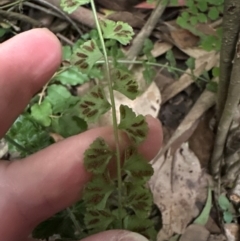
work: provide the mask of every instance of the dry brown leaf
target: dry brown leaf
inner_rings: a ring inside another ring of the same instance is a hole
[[[209,167],[209,163],[212,152],[214,140],[214,134],[209,125],[211,119],[213,118],[214,112],[211,108],[206,114],[200,121],[197,127],[194,132],[188,140],[190,149],[193,151],[198,158],[200,162],[202,168],[207,168]]]
[[[208,240],[210,233],[205,227],[200,225],[194,224],[193,224],[189,226],[179,240],[180,241],[208,241]]]
[[[149,114],[153,116],[153,117],[157,117],[160,108],[161,100],[161,96],[158,88],[155,82],[152,82],[149,87],[145,90],[143,94],[135,99],[136,100],[131,100],[126,97],[122,94],[116,91],[114,91],[115,101],[117,112],[117,116],[118,120],[120,119],[120,115],[119,108],[121,104],[126,105],[130,107],[137,114],[147,115]],[[111,110],[101,117],[98,124],[101,126],[110,125],[112,124]]]
[[[63,139],[65,138],[60,135],[56,133],[50,133],[50,135],[53,139],[55,143],[59,142],[63,140],[65,140]]]
[[[211,25],[207,24],[200,23],[196,25],[196,29],[206,35],[214,35],[212,36],[216,35],[215,36],[217,35],[216,31]]]
[[[120,12],[115,12],[107,16],[107,20],[108,19],[115,21],[123,21],[127,23],[134,28],[142,28],[144,25],[145,24],[144,15],[140,13],[133,13],[125,11],[118,11]]]
[[[176,46],[181,49],[190,48],[197,46],[197,45],[199,41],[199,37],[198,37],[194,35],[190,32],[188,30],[182,29],[177,29],[175,30],[170,32],[170,34]]]
[[[194,153],[189,150],[187,143],[184,143],[176,152],[174,156],[171,156],[169,151],[166,159],[162,156],[153,166],[154,170],[154,174],[149,182],[150,188],[153,194],[155,204],[157,205],[162,215],[163,226],[158,235],[157,240],[160,241],[168,240],[174,233],[180,234],[184,233],[185,230],[190,221],[199,213],[195,205],[195,204],[201,183],[202,171],[198,160]]]
[[[196,48],[189,48],[181,49],[181,51],[182,51],[189,56],[194,58],[197,59],[199,58],[210,54],[210,55],[215,53],[215,51],[211,51],[209,52],[198,47],[194,47]]]
[[[12,0],[1,0],[0,3],[0,5],[2,5],[12,2]]]
[[[162,42],[156,41],[154,44],[153,50],[151,52],[153,56],[154,58],[155,56],[155,58],[160,56],[164,54],[171,49],[172,49],[173,45],[165,42]]]
[[[228,239],[228,241],[238,241],[240,238],[240,228],[239,224],[233,223],[229,223],[231,224],[225,224],[224,227],[226,235]]]

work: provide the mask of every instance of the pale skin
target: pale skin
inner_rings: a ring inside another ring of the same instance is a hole
[[[80,198],[82,189],[91,176],[85,170],[83,164],[83,153],[94,140],[100,136],[104,138],[113,149],[114,147],[114,140],[112,126],[87,131],[82,134],[74,136],[51,146],[41,151],[22,160],[10,162],[0,161],[0,234],[1,240],[8,241],[27,241],[30,233],[37,224],[74,203]],[[1,44],[0,45],[0,124],[0,139],[5,134],[19,114],[23,111],[33,95],[38,92],[51,77],[57,69],[61,61],[61,46],[57,38],[46,29],[36,29],[21,34]],[[147,140],[140,146],[139,150],[149,161],[155,156],[161,145],[162,141],[162,133],[159,121],[151,117],[147,117],[149,128]],[[141,240],[141,238],[130,232],[119,230],[112,230],[89,237],[84,241],[125,240]],[[127,146],[127,139],[123,137],[122,146]]]

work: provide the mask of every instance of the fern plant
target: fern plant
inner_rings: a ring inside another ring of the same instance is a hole
[[[146,139],[148,127],[144,117],[140,115],[137,116],[128,106],[120,105],[120,121],[118,124],[114,96],[114,89],[133,100],[137,97],[139,93],[137,84],[130,72],[126,69],[109,60],[105,44],[105,39],[109,39],[117,41],[121,44],[125,45],[129,43],[134,33],[132,29],[128,24],[121,22],[115,22],[108,20],[98,20],[96,12],[95,5],[93,0],[76,1],[70,0],[62,0],[61,5],[66,12],[70,13],[83,4],[90,3],[92,8],[100,41],[100,45],[93,39],[81,44],[74,53],[70,61],[71,65],[77,66],[79,70],[84,73],[88,73],[98,60],[104,59],[103,70],[107,81],[106,85],[100,82],[86,95],[80,100],[80,116],[87,122],[95,122],[103,114],[112,109],[112,119],[116,146],[116,150],[112,150],[104,140],[100,137],[93,142],[85,153],[84,162],[87,171],[92,172],[92,179],[86,186],[83,195],[83,200],[85,205],[86,211],[84,219],[88,235],[110,229],[125,229],[141,233],[149,238],[154,239],[155,234],[153,224],[148,218],[151,210],[152,202],[152,197],[150,191],[144,187],[144,186],[153,173],[151,165],[138,153],[137,148],[140,143]],[[120,130],[125,132],[131,141],[131,145],[124,152],[123,157],[121,154],[120,145],[121,139],[119,133]],[[117,176],[111,176],[108,168],[110,161],[116,161],[117,165]],[[110,97],[110,102],[106,99],[105,92],[106,87]]]

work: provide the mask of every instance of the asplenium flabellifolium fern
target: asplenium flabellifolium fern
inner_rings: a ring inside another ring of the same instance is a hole
[[[104,230],[120,228],[138,232],[144,235],[150,239],[154,239],[155,233],[153,223],[149,218],[149,216],[153,202],[151,192],[144,186],[153,173],[152,167],[138,152],[138,145],[144,141],[147,135],[148,127],[144,117],[141,115],[136,116],[132,109],[124,105],[120,105],[120,119],[118,124],[117,120],[113,90],[118,91],[132,100],[139,95],[138,86],[131,73],[126,68],[122,68],[113,61],[109,61],[105,43],[106,40],[114,40],[124,45],[129,44],[134,34],[132,29],[128,24],[121,22],[116,22],[109,20],[98,20],[93,0],[61,0],[61,6],[65,12],[71,13],[81,5],[86,4],[91,4],[100,41],[97,43],[93,38],[80,45],[74,52],[70,59],[70,63],[78,68],[79,72],[88,73],[98,60],[105,60],[101,70],[105,73],[106,82],[100,82],[82,98],[79,104],[80,110],[80,116],[87,122],[96,122],[99,117],[111,109],[112,110],[114,134],[116,145],[116,149],[111,149],[105,141],[100,137],[95,140],[86,151],[84,157],[84,162],[86,170],[92,173],[92,179],[85,187],[83,195],[83,199],[86,209],[84,220],[86,229],[88,234],[93,234]],[[131,141],[131,145],[124,150],[120,151],[121,138],[119,134],[120,131],[125,132]],[[110,162],[117,162],[117,175],[111,175],[109,168]],[[110,95],[109,101],[106,97],[105,90]]]

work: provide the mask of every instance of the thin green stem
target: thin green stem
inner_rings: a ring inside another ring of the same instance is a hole
[[[79,236],[82,232],[80,225],[74,214],[70,208],[66,208],[68,214],[74,225],[76,230],[78,233]]]
[[[121,167],[121,163],[120,146],[120,142],[118,132],[118,126],[117,119],[115,102],[113,89],[112,86],[112,82],[111,78],[109,62],[106,49],[104,40],[101,28],[99,22],[96,9],[95,7],[94,0],[91,0],[91,5],[96,25],[100,40],[102,47],[104,58],[105,59],[106,75],[107,79],[110,98],[110,100],[112,107],[112,118],[113,122],[114,136],[116,144],[117,167],[118,190],[118,214],[119,220],[121,220],[122,214],[122,186]],[[119,223],[121,223],[121,227],[119,228],[122,228],[122,222]]]
[[[151,62],[146,62],[139,60],[128,60],[122,59],[124,60],[117,60],[118,63],[129,64],[143,64],[143,63],[151,66],[155,66],[160,67],[167,68],[166,64],[163,64]],[[184,73],[190,76],[195,77],[197,76],[195,76],[191,73],[186,72],[186,70],[182,70],[178,68],[170,66],[171,69],[177,71],[181,73]],[[106,63],[104,62],[106,61],[101,60],[97,61],[96,64]],[[198,77],[198,79],[203,81],[205,82],[208,80],[204,79],[206,78]]]

